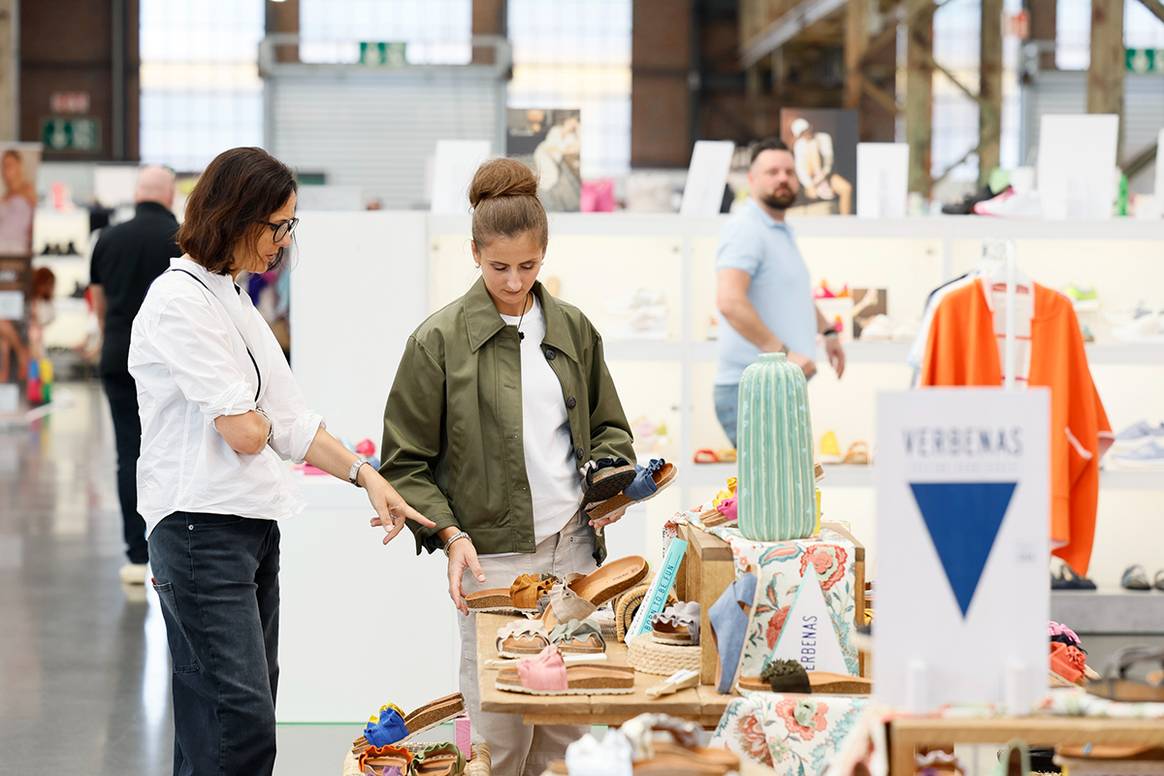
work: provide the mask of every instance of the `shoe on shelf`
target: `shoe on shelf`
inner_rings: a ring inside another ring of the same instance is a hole
[[[819,459],[822,463],[829,464],[840,463],[843,459],[839,442],[834,431],[827,431],[821,438],[819,442]]]
[[[1164,422],[1155,425],[1143,420],[1121,430],[1115,437],[1115,447],[1120,448],[1132,448],[1155,440],[1164,441]]]
[[[1076,311],[1081,312],[1096,311],[1099,307],[1099,302],[1097,293],[1093,287],[1071,283],[1063,291],[1064,295],[1070,299]]]
[[[148,563],[127,563],[119,568],[119,576],[121,583],[129,585],[144,585],[146,581],[148,573]]]
[[[1113,335],[1118,339],[1125,342],[1143,342],[1147,343],[1164,342],[1164,314],[1151,312],[1139,315],[1125,325],[1116,327],[1112,331]]]
[[[1127,568],[1124,572],[1121,578],[1121,587],[1127,590],[1141,592],[1146,592],[1153,589],[1152,583],[1149,581],[1146,570],[1142,565],[1136,564]]]
[[[1015,192],[1013,188],[1009,188],[992,199],[975,204],[972,211],[977,215],[1024,219],[1041,219],[1043,215],[1039,195],[1033,192],[1021,193]]]
[[[941,210],[943,214],[952,215],[969,215],[973,213],[973,208],[977,203],[992,199],[996,196],[994,191],[988,186],[984,186],[976,191],[966,195],[961,202],[949,203],[942,206]]]
[[[1126,469],[1164,469],[1164,442],[1158,437],[1143,444],[1130,448],[1118,450],[1109,455],[1110,462],[1113,468]]]
[[[1051,590],[1095,591],[1097,587],[1095,583],[1087,577],[1081,576],[1064,563],[1060,568],[1058,576],[1052,573],[1051,580]]]
[[[813,295],[814,299],[827,299],[836,298],[838,295],[829,288],[827,280],[822,279],[818,287],[813,289]]]

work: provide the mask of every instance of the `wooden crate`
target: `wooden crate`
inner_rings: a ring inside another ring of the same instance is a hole
[[[722,540],[702,530],[684,525],[681,529],[681,537],[689,543],[677,577],[676,594],[683,601],[698,601],[701,605],[701,628],[700,633],[701,657],[700,684],[715,685],[718,654],[712,639],[709,612],[711,606],[734,580],[735,575],[730,547]]]

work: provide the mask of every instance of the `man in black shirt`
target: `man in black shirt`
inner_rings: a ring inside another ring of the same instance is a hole
[[[91,279],[94,305],[103,335],[100,370],[103,385],[111,408],[118,460],[118,486],[128,561],[120,570],[121,581],[128,584],[144,584],[148,559],[148,548],[144,521],[137,511],[136,467],[140,452],[141,430],[135,382],[128,372],[127,362],[132,323],[153,280],[168,269],[170,258],[182,255],[174,239],[179,224],[171,211],[174,195],[174,173],[162,167],[146,166],[140,172],[135,193],[136,213],[130,221],[105,229],[92,252]]]

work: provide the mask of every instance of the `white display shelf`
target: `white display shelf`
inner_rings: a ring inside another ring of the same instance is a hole
[[[718,356],[718,343],[714,340],[686,344],[676,340],[616,339],[604,342],[606,356],[611,359],[656,362],[681,361],[687,359],[698,362],[714,362]],[[1157,366],[1164,362],[1164,343],[1129,343],[1094,343],[1086,346],[1089,363]],[[845,342],[845,351],[849,363],[906,365],[911,343],[904,341],[858,341]]]
[[[1157,470],[1104,470],[1101,474],[1101,485],[1104,489],[1123,490],[1159,490],[1164,479],[1164,468]],[[699,464],[689,463],[681,467],[682,475],[686,477],[688,486],[695,489],[696,498],[702,497],[701,490],[723,486],[728,478],[737,474],[738,464]],[[874,467],[870,465],[839,465],[825,465],[825,477],[821,484],[822,489],[833,488],[874,488]]]
[[[894,219],[865,219],[853,216],[788,218],[798,237],[869,238],[951,240],[1009,239],[1022,240],[1164,240],[1164,220],[1148,220],[1117,218],[1107,221],[1066,221],[1020,220],[967,216],[943,216]],[[697,217],[679,217],[674,214],[622,213],[613,214],[550,213],[551,234],[566,234],[655,236],[676,238],[713,236],[729,216]],[[429,215],[429,234],[469,234],[471,221],[469,215]]]

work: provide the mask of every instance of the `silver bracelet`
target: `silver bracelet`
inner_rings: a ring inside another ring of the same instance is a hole
[[[461,539],[466,539],[471,538],[467,532],[463,531],[459,531],[448,539],[444,544],[443,550],[447,557],[452,544]]]
[[[254,411],[266,420],[268,424],[268,432],[266,442],[269,446],[273,438],[273,424],[268,414],[263,409],[256,407]]]

